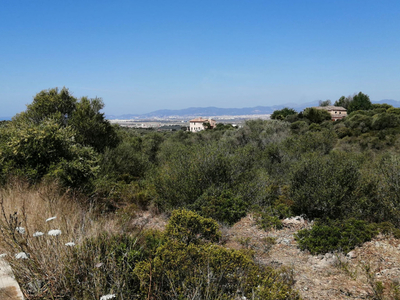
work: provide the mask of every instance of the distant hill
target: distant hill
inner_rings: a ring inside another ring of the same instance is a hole
[[[243,108],[229,108],[207,107],[192,107],[184,109],[178,110],[169,110],[167,109],[159,110],[144,114],[126,114],[117,116],[113,115],[107,115],[106,117],[109,119],[123,119],[146,118],[153,118],[157,117],[161,118],[177,116],[182,117],[191,117],[200,116],[207,117],[229,115],[235,116],[238,115],[247,115],[270,114],[274,111],[286,107],[290,107],[300,111],[307,107],[312,106],[318,105],[318,101],[313,102],[300,104],[291,104],[268,106],[247,107]]]
[[[292,108],[299,112],[307,107],[318,106],[320,101],[314,101],[312,102],[297,104],[290,103],[286,104],[269,106],[263,106],[239,108],[229,108],[207,107],[193,107],[177,110],[167,110],[169,109],[158,110],[144,114],[126,114],[117,116],[115,115],[107,115],[106,119],[118,119],[122,120],[135,119],[159,118],[176,117],[193,117],[200,116],[205,117],[222,116],[226,115],[230,116],[247,115],[270,114],[277,110],[287,107]],[[372,103],[380,103],[378,104],[386,103],[396,107],[400,107],[400,101],[388,99],[377,101],[372,101]]]
[[[372,101],[372,103],[382,104],[385,103],[393,106],[394,107],[400,107],[400,101],[398,101],[391,99],[382,99],[384,100],[376,101]]]

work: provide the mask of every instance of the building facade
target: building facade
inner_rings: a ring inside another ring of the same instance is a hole
[[[197,118],[190,120],[189,129],[192,132],[196,132],[201,131],[207,129],[205,125],[205,124],[209,124],[208,129],[213,129],[216,125],[216,121],[210,118],[209,119],[205,119],[201,117],[200,117],[198,118]]]
[[[347,111],[345,108],[338,106],[319,106],[314,108],[319,109],[327,110],[331,115],[333,121],[335,121],[343,118],[347,116]]]

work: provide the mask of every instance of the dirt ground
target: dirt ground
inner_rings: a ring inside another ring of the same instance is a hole
[[[300,292],[302,299],[316,299],[321,300],[336,299],[400,299],[400,290],[397,298],[395,286],[400,283],[400,240],[390,237],[380,236],[355,249],[346,255],[339,253],[330,253],[323,255],[314,256],[298,248],[294,236],[297,231],[304,228],[311,228],[311,224],[299,217],[284,220],[284,229],[266,231],[258,228],[252,215],[248,215],[230,228],[222,227],[222,242],[226,247],[235,249],[250,248],[256,252],[256,260],[263,264],[275,267],[290,267],[293,271],[295,282],[295,288]],[[146,228],[151,228],[163,230],[167,221],[165,216],[154,216],[147,212],[142,212],[135,221],[136,225],[142,225]],[[382,282],[382,289],[379,288],[379,282]]]
[[[284,228],[280,230],[272,230],[267,232],[258,228],[252,216],[248,215],[232,227],[224,231],[227,241],[225,246],[237,249],[243,247],[253,248],[256,252],[256,256],[262,263],[276,267],[289,267],[293,269],[295,280],[295,287],[300,293],[303,299],[381,299],[378,280],[383,283],[385,299],[395,299],[395,289],[390,286],[397,283],[400,279],[400,241],[391,237],[379,236],[371,241],[345,255],[339,253],[314,256],[299,249],[294,238],[294,233],[303,228],[312,227],[307,222],[299,217],[284,221]],[[276,244],[269,247],[265,246],[268,242],[267,237],[272,237],[276,239]]]

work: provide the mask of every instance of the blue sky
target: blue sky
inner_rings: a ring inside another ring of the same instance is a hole
[[[331,99],[361,91],[369,95],[372,100],[391,99],[400,100],[400,1],[357,1],[289,0],[209,1],[205,0],[143,1],[55,1],[39,0],[35,1],[1,0],[0,16],[0,116],[11,116],[25,109],[35,94],[44,89],[66,86],[76,96],[102,97],[106,105],[104,112],[108,114],[144,113],[160,109],[178,109],[196,106],[248,107]]]

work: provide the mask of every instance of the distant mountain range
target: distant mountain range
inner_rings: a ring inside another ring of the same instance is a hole
[[[207,107],[194,107],[178,110],[167,110],[169,109],[158,110],[144,114],[126,114],[117,116],[113,115],[106,115],[106,119],[118,119],[122,120],[135,119],[163,118],[172,117],[192,117],[201,116],[205,117],[220,116],[257,115],[262,114],[270,114],[277,110],[287,107],[293,108],[297,111],[301,111],[307,107],[318,106],[320,102],[316,101],[298,104],[288,104],[269,106],[263,106],[240,108],[229,108]],[[372,101],[372,103],[380,103],[378,104],[386,103],[396,107],[400,107],[400,101],[388,99],[377,101]]]
[[[116,119],[124,120],[135,119],[167,118],[168,117],[193,117],[200,116],[204,117],[223,116],[255,115],[264,114],[270,114],[277,110],[287,107],[295,109],[296,111],[300,111],[308,107],[320,105],[318,101],[311,102],[298,104],[289,103],[287,104],[268,106],[263,106],[240,108],[229,108],[207,107],[194,107],[178,110],[167,110],[169,109],[158,110],[144,114],[136,114],[112,115],[106,115],[106,118],[111,120]],[[372,103],[380,103],[378,104],[386,103],[391,105],[394,107],[400,107],[400,101],[389,99],[384,99],[379,101],[372,101]],[[0,121],[5,120],[11,120],[11,117],[0,117]]]

